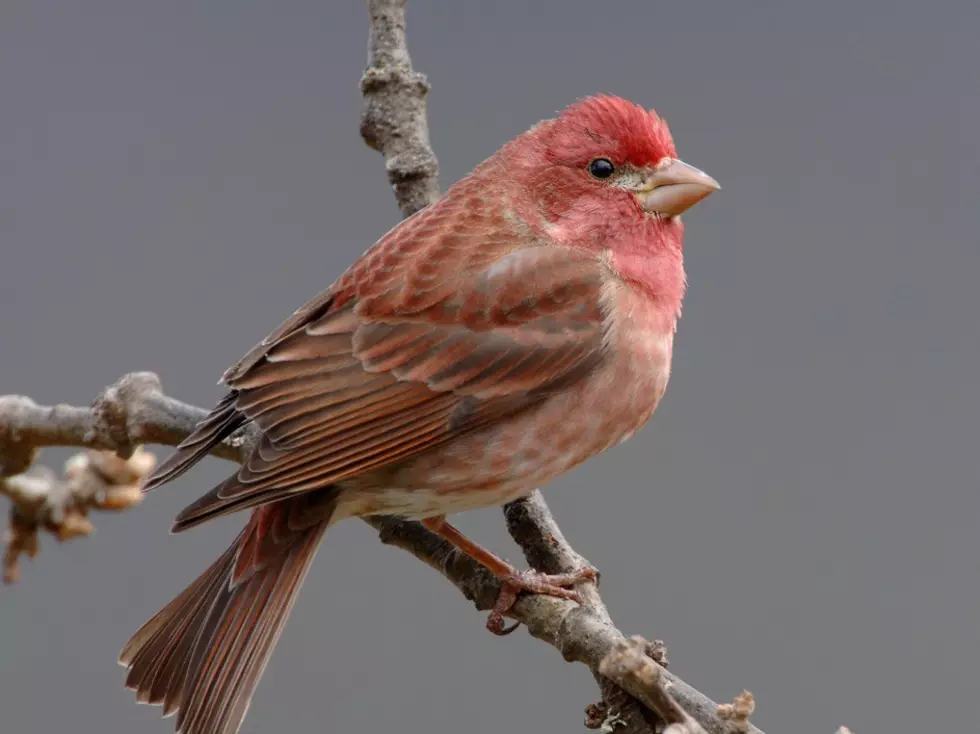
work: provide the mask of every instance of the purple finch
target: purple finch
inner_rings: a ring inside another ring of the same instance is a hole
[[[679,160],[666,123],[655,113],[613,96],[586,98],[505,145],[432,205],[396,226],[349,268],[331,287],[301,308],[222,376],[229,392],[148,481],[146,491],[180,476],[238,428],[252,422],[260,436],[240,470],[178,514],[173,530],[181,531],[230,512],[251,508],[251,518],[229,549],[191,585],[136,633],[120,655],[139,701],[162,705],[186,734],[235,734],[327,527],[345,518],[387,513],[417,519],[498,575],[506,589],[489,625],[499,631],[501,615],[519,590],[577,598],[568,588],[591,571],[552,577],[520,571],[468,539],[445,521],[445,515],[509,502],[634,434],[651,417],[668,384],[674,335],[685,287],[680,214],[719,187],[709,176]]]

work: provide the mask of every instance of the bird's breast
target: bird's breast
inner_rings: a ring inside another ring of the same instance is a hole
[[[504,503],[543,485],[593,456],[631,437],[649,420],[664,393],[669,379],[673,340],[673,323],[665,330],[656,304],[621,282],[605,290],[603,308],[607,318],[604,356],[595,369],[577,382],[560,390],[530,409],[419,456],[386,477],[384,485],[360,486],[356,514],[387,513],[418,517],[456,513]]]
[[[594,388],[586,390],[595,394],[588,396],[597,399],[596,412],[603,416],[608,434],[613,440],[609,445],[626,440],[649,420],[666,390],[670,374],[676,320],[664,306],[641,291],[620,281],[614,281],[606,289],[604,295],[606,318],[606,340],[607,356]],[[602,400],[608,407],[601,408]]]

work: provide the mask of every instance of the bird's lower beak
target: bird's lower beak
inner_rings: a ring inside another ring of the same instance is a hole
[[[664,216],[675,216],[685,211],[720,188],[719,184],[704,172],[677,159],[668,159],[659,165],[649,177],[643,190],[637,194],[641,204],[646,211]]]

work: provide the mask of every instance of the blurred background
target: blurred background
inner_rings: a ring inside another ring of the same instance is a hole
[[[719,179],[724,189],[686,217],[689,287],[668,395],[649,429],[544,491],[571,542],[603,572],[603,595],[623,631],[667,640],[673,670],[719,701],[748,687],[758,698],[756,723],[769,733],[828,734],[844,723],[857,732],[968,730],[976,722],[980,645],[978,230],[980,3],[879,0],[774,3],[410,0],[408,33],[415,67],[430,76],[430,128],[446,186],[529,125],[588,93],[611,92],[657,108],[672,127],[682,157]],[[43,403],[86,403],[125,371],[154,369],[172,395],[206,406],[218,399],[220,373],[399,220],[379,155],[361,144],[358,121],[368,19],[363,3],[318,1],[165,3],[143,0],[4,0],[0,7],[0,393],[25,393]],[[598,697],[589,673],[523,633],[497,640],[456,590],[408,555],[380,545],[365,525],[350,521],[331,530],[260,687],[243,731],[333,732],[582,731],[583,708]],[[156,709],[135,706],[115,660],[123,641],[221,552],[241,525],[239,516],[176,538],[167,534],[174,513],[231,469],[213,459],[131,512],[96,516],[97,535],[58,548],[49,536],[17,586],[0,589],[0,706],[4,730],[23,734],[167,733]],[[462,529],[517,561],[498,510],[458,517]],[[69,452],[47,451],[42,460],[58,469]]]

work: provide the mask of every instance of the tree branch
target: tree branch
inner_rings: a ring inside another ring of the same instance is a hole
[[[2,580],[6,585],[19,580],[19,556],[24,555],[34,558],[39,550],[38,532],[43,527],[60,542],[91,534],[95,530],[88,518],[89,509],[119,511],[139,503],[142,499],[141,482],[154,466],[156,461],[153,455],[138,448],[128,460],[111,453],[92,451],[77,454],[65,463],[65,480],[59,480],[56,474],[46,467],[38,467],[30,474],[22,474],[5,479],[0,475],[0,493],[8,496],[12,502],[4,542],[5,547],[2,559]]]
[[[383,154],[387,173],[403,216],[408,217],[439,198],[438,163],[429,141],[426,102],[429,85],[425,75],[413,70],[407,47],[405,13],[407,0],[368,0],[370,27],[368,65],[362,76],[361,85],[364,102],[359,131],[367,145]]]
[[[641,637],[635,636],[630,639],[617,642],[602,659],[599,666],[599,673],[632,693],[650,710],[656,712],[672,734],[704,734],[704,729],[671,697],[663,679],[666,670],[653,660],[648,653],[648,643]]]
[[[138,502],[138,483],[153,465],[138,448],[141,444],[177,445],[206,414],[206,410],[166,396],[156,375],[144,372],[127,375],[101,393],[89,408],[66,406],[43,407],[22,396],[0,396],[0,490],[11,499],[11,539],[5,557],[12,556],[14,571],[19,553],[36,554],[39,527],[66,537],[65,516],[89,508],[116,509]],[[547,596],[522,596],[507,615],[525,625],[531,635],[555,647],[566,660],[587,664],[599,684],[603,702],[589,707],[588,726],[632,734],[651,734],[668,726],[671,733],[762,734],[747,721],[751,708],[737,702],[720,706],[666,670],[666,656],[637,637],[629,642],[614,625],[594,582],[580,586],[583,605]],[[425,103],[429,86],[425,77],[412,69],[405,36],[405,0],[368,0],[371,23],[368,66],[360,82],[365,101],[360,129],[366,143],[383,154],[387,173],[403,215],[408,217],[439,197],[437,161],[429,142]],[[384,543],[404,549],[443,575],[481,610],[491,609],[501,587],[491,573],[416,523],[389,517],[366,518]],[[532,567],[550,574],[579,568],[586,562],[567,542],[539,492],[504,506],[507,527]],[[89,448],[83,459],[72,459],[62,483],[50,471],[36,476],[16,476],[28,470],[44,446],[75,446]],[[255,439],[254,429],[241,430],[214,449],[212,455],[242,463]]]
[[[152,466],[145,453],[132,447],[147,443],[176,446],[208,412],[165,395],[156,374],[144,372],[125,375],[96,398],[91,407],[41,406],[22,396],[0,396],[0,467],[22,467],[20,456],[36,456],[38,448],[46,446],[78,446],[105,451],[91,451],[81,455],[100,476],[117,476],[122,493],[132,492]],[[630,723],[625,732],[652,730],[652,723],[635,707],[650,694],[635,677],[624,676],[615,682],[633,697],[615,696],[616,688],[599,670],[603,660],[627,640],[613,624],[594,584],[581,586],[584,606],[549,596],[523,596],[507,615],[525,625],[532,636],[554,646],[566,660],[585,663],[601,682],[609,720],[616,727]],[[480,610],[490,610],[501,588],[491,573],[416,523],[382,516],[365,519],[377,531],[382,542],[407,551],[446,577]],[[528,498],[505,505],[504,512],[509,530],[535,568],[552,574],[573,569],[585,562],[567,542],[539,492],[532,493]],[[16,476],[0,480],[0,489],[13,501],[12,513],[21,519],[27,513],[44,528],[54,511],[36,512],[35,508],[59,504],[50,500],[60,493],[52,472],[41,476]],[[718,705],[661,667],[658,682],[673,699],[711,734],[729,734],[732,730],[718,714]],[[254,442],[254,431],[239,432],[215,448],[212,454],[241,464]],[[114,509],[108,495],[95,507]],[[96,491],[87,490],[74,499],[97,495]],[[756,734],[760,731],[751,726],[743,731]],[[116,456],[130,454],[128,461]],[[658,665],[648,653],[650,664]]]

